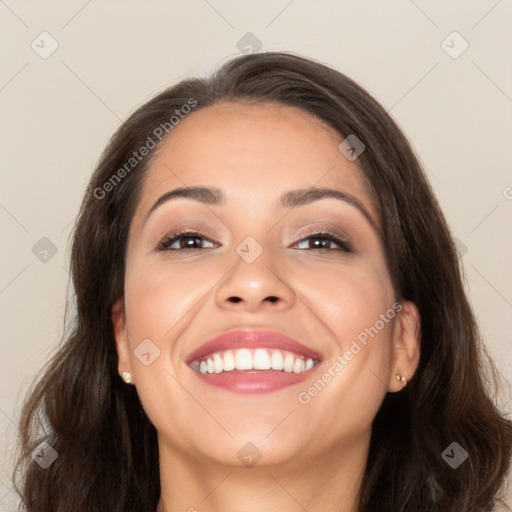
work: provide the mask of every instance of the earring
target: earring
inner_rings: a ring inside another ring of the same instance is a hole
[[[405,387],[407,383],[407,380],[404,376],[403,378],[399,372],[396,376],[397,380],[402,382],[404,384],[404,388]]]
[[[126,384],[133,384],[133,381],[131,373],[127,371],[120,373],[120,375],[121,377]]]

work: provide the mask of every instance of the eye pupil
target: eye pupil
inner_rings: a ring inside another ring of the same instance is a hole
[[[319,248],[326,247],[330,244],[330,240],[329,240],[325,238],[316,237],[312,237],[311,240],[314,244],[315,248]]]
[[[194,243],[198,240],[199,240],[199,237],[195,236],[186,236],[181,239],[181,244],[180,244],[182,248],[187,248],[194,247]]]

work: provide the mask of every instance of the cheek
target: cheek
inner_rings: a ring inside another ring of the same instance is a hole
[[[133,262],[132,267],[127,273],[125,284],[127,323],[130,334],[132,349],[140,338],[150,338],[164,350],[163,344],[178,337],[182,329],[187,323],[187,315],[193,313],[194,308],[199,306],[198,302],[208,291],[211,286],[212,276],[200,265],[181,270],[179,265],[170,266]]]
[[[132,368],[140,393],[144,388],[169,387],[170,372],[180,379],[184,366],[184,359],[189,349],[186,341],[192,337],[197,323],[196,319],[206,304],[212,301],[213,286],[227,270],[199,261],[195,264],[187,263],[182,264],[176,259],[170,262],[162,258],[140,257],[136,256],[128,260],[125,281],[126,322],[128,334],[128,341],[132,354]],[[150,352],[149,365],[146,365],[148,357],[140,359],[139,354]]]
[[[297,284],[297,292],[312,313],[335,338],[339,349],[343,351],[350,347],[350,342],[378,322],[378,330],[388,333],[389,329],[383,328],[381,316],[393,306],[393,293],[389,278],[382,264],[374,263],[369,259],[361,259],[356,265],[334,265],[301,270],[294,280]]]
[[[128,339],[132,356],[132,367],[138,393],[146,413],[158,430],[172,437],[175,444],[185,443],[187,418],[194,417],[204,419],[204,412],[182,386],[176,384],[182,377],[182,361],[186,348],[179,343],[180,335],[190,327],[196,313],[203,304],[202,298],[208,300],[208,291],[214,282],[211,272],[199,265],[181,271],[177,265],[154,264],[133,259],[127,267],[125,282],[125,299]],[[173,421],[169,421],[169,411],[180,411],[179,415],[173,417]],[[140,358],[141,352],[150,354],[148,362],[144,357]]]
[[[300,276],[300,295],[314,315],[310,315],[322,330],[320,335],[332,340],[330,357],[318,379],[309,389],[303,389],[299,401],[325,417],[327,411],[332,411],[333,417],[329,419],[335,423],[340,417],[350,422],[355,430],[366,428],[373,420],[387,391],[390,364],[392,355],[392,338],[396,311],[393,307],[394,303],[392,288],[382,265],[368,264],[349,267],[332,267],[323,271],[317,267],[314,272],[302,272]]]

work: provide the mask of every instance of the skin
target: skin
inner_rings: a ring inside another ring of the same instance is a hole
[[[268,103],[256,105],[222,103],[192,113],[177,125],[155,155],[144,181],[141,198],[130,227],[127,255],[124,297],[114,304],[112,314],[120,371],[130,371],[145,410],[158,432],[162,493],[157,512],[196,511],[356,511],[355,502],[367,458],[372,422],[386,394],[403,389],[395,374],[411,379],[419,362],[419,314],[413,303],[401,302],[401,309],[308,404],[299,403],[298,394],[308,390],[365,329],[371,326],[397,301],[377,231],[359,210],[347,202],[328,197],[293,209],[278,206],[279,195],[293,188],[331,187],[354,196],[364,207],[378,228],[380,221],[359,167],[340,152],[341,135],[301,109]],[[184,361],[188,354],[213,337],[237,327],[262,327],[283,333],[322,353],[324,359],[305,382],[270,393],[251,395],[238,394],[205,385]],[[211,207],[189,198],[172,199],[159,207],[144,221],[149,209],[161,195],[175,188],[194,185],[214,186],[226,194],[226,204]],[[159,252],[154,250],[164,238],[197,221],[208,238],[196,240],[195,250]],[[343,252],[335,243],[323,242],[326,249],[317,249],[313,240],[303,240],[319,227],[345,235],[354,248],[352,253]],[[264,249],[252,264],[241,258],[235,248],[249,235]],[[146,367],[133,352],[148,337],[161,353]],[[236,454],[250,441],[263,456],[250,468]]]

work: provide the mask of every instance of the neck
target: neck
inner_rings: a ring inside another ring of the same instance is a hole
[[[177,451],[159,439],[161,491],[157,512],[237,512],[241,510],[245,512],[297,512],[306,510],[310,512],[357,512],[356,502],[367,459],[370,433],[366,435],[340,448],[308,457],[298,456],[281,464],[268,466],[257,464],[251,467],[222,464],[216,461],[194,458],[191,454]]]

